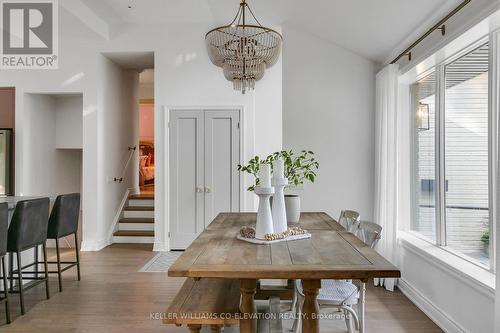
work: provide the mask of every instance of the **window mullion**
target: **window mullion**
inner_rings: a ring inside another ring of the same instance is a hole
[[[436,69],[436,112],[435,127],[436,131],[435,140],[435,172],[436,178],[435,182],[436,210],[436,241],[438,246],[446,246],[446,219],[445,186],[445,138],[444,140],[445,132],[445,65],[439,65]]]
[[[497,31],[491,34],[489,54],[489,66],[490,72],[488,85],[489,87],[489,113],[488,117],[489,125],[489,144],[488,153],[489,159],[488,163],[489,171],[489,220],[490,240],[489,244],[490,248],[490,268],[491,272],[496,272],[496,249],[498,245],[495,243],[497,230],[496,225],[496,217],[499,217],[498,210],[500,205],[498,203],[498,185],[497,181],[498,171],[498,153],[500,150],[498,146],[498,140],[499,136],[498,129],[498,124],[499,120],[497,112],[500,106],[500,99],[498,91],[500,84],[500,64],[498,58],[500,55],[500,32]]]

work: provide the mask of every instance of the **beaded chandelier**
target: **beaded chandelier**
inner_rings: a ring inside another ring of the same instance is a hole
[[[255,82],[260,80],[264,75],[265,70],[276,63],[280,54],[282,42],[282,38],[281,34],[272,29],[262,26],[255,16],[245,0],[241,0],[240,6],[235,18],[230,24],[215,28],[208,32],[205,37],[209,56],[213,64],[223,69],[225,78],[233,83],[235,90],[240,90],[243,94],[248,90],[253,90],[255,87]],[[246,21],[247,9],[255,22],[250,24]]]

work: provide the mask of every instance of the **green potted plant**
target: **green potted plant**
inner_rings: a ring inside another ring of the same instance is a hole
[[[488,227],[483,233],[481,237],[481,241],[483,244],[483,249],[487,256],[488,255],[489,257],[489,251],[490,231]]]
[[[297,154],[290,150],[276,152],[262,159],[258,156],[253,157],[246,165],[238,165],[238,169],[242,172],[246,172],[254,176],[255,180],[255,184],[246,189],[252,192],[259,183],[258,173],[260,165],[266,163],[272,166],[272,162],[277,159],[283,159],[285,167],[284,173],[289,182],[289,188],[301,186],[306,182],[314,183],[317,175],[316,172],[319,168],[319,164],[314,157],[314,152],[304,150]],[[288,222],[293,223],[298,223],[300,216],[300,196],[296,194],[286,194],[285,199],[286,212]]]

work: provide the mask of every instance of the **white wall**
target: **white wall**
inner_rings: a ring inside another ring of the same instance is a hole
[[[68,96],[58,96],[55,103],[56,113],[56,147],[62,149],[82,149],[83,143],[82,144],[83,136],[83,120],[82,116],[83,106],[83,98],[80,94],[75,96],[72,95]]]
[[[99,185],[98,189],[99,203],[99,220],[103,221],[98,225],[98,234],[109,237],[114,226],[115,216],[119,210],[123,199],[129,189],[138,189],[139,164],[138,159],[138,148],[134,151],[129,151],[128,147],[137,146],[139,141],[139,108],[138,99],[139,73],[123,69],[107,58],[100,58],[99,73],[101,78],[99,88],[99,103],[98,108],[102,110],[98,124],[98,134],[102,139],[99,148]],[[123,177],[123,182],[114,182],[113,177],[119,178]]]
[[[320,166],[316,183],[306,185],[302,191],[298,191],[302,199],[302,207],[304,211],[325,210],[336,218],[342,209],[353,209],[360,212],[362,219],[371,219],[373,212],[374,160],[374,152],[375,68],[374,63],[335,45],[315,37],[285,26],[283,32],[285,41],[283,55],[283,145],[285,149],[293,149],[299,151],[303,149],[314,151],[319,162]]]
[[[153,104],[140,104],[139,108],[140,118],[140,132],[139,136],[141,141],[154,142],[154,109],[155,109]]]
[[[140,83],[139,88],[139,95],[140,99],[154,99],[154,83]]]
[[[155,55],[155,174],[155,220],[168,222],[167,210],[169,202],[168,191],[161,193],[156,189],[168,189],[168,131],[165,132],[168,108],[185,107],[203,107],[234,106],[243,108],[242,127],[244,140],[243,149],[243,161],[246,161],[256,154],[264,155],[282,148],[282,129],[281,116],[282,98],[281,94],[282,78],[281,60],[273,67],[267,71],[264,77],[256,86],[256,91],[244,95],[232,89],[232,83],[225,80],[221,69],[213,65],[209,60],[203,38],[209,26],[193,24],[182,29],[182,38],[175,37],[166,44],[164,36],[162,46]],[[164,249],[167,245],[168,223],[155,223],[155,249]],[[254,210],[255,194],[245,192],[242,210]],[[242,187],[246,189],[253,180],[246,176]]]
[[[447,252],[427,243],[405,236],[405,233],[400,233],[401,245],[398,249],[399,263],[402,273],[402,282],[400,288],[407,295],[447,332],[498,332],[500,327],[494,328],[494,322],[498,320],[498,313],[499,300],[495,304],[494,275]],[[479,40],[500,27],[500,11],[491,17],[469,30],[459,38],[454,40],[414,68],[404,73],[400,78],[402,85],[401,93],[409,95],[409,84],[415,81],[416,76],[425,72],[431,67],[475,42]],[[410,115],[409,106],[409,96],[405,104],[401,104],[400,112]],[[409,222],[409,217],[401,223]],[[410,147],[408,143],[408,152]]]
[[[27,131],[26,139],[23,144],[25,149],[26,157],[24,164],[27,179],[23,194],[27,195],[55,197],[60,194],[80,192],[81,187],[82,155],[81,151],[75,150],[62,150],[56,149],[56,134],[57,130],[56,121],[58,98],[48,95],[25,94],[25,124]]]
[[[190,24],[181,28],[177,26],[157,26],[130,27],[123,29],[123,33],[101,47],[104,52],[137,51],[155,51],[155,81],[154,85],[155,113],[155,250],[168,249],[168,207],[169,203],[168,192],[168,132],[166,124],[168,119],[168,109],[178,107],[203,107],[234,106],[243,107],[243,131],[244,135],[243,160],[247,160],[257,152],[264,154],[281,149],[282,143],[281,105],[282,97],[280,93],[282,84],[281,61],[268,71],[262,81],[258,82],[256,91],[245,95],[233,90],[231,83],[225,80],[221,69],[213,66],[208,57],[203,37],[211,25],[197,24]],[[248,192],[244,197],[243,210],[254,209],[254,195]],[[245,189],[252,180],[248,177],[242,185]],[[180,28],[183,32],[182,38],[176,33]],[[274,87],[269,92],[265,87]]]
[[[160,26],[122,27],[111,40],[105,40],[96,35],[62,9],[60,23],[71,22],[71,29],[60,29],[59,70],[36,71],[37,79],[33,79],[34,71],[0,71],[0,86],[16,86],[16,189],[18,194],[29,188],[29,171],[24,160],[29,160],[29,153],[22,142],[29,136],[24,119],[24,93],[83,93],[83,99],[83,237],[82,250],[99,250],[110,243],[109,227],[112,222],[110,218],[116,214],[114,204],[104,205],[104,197],[109,189],[108,179],[116,174],[116,170],[108,165],[110,159],[104,152],[111,152],[104,147],[107,133],[115,124],[103,115],[116,102],[103,89],[112,89],[107,85],[115,85],[118,81],[103,77],[102,71],[113,73],[108,64],[103,64],[102,53],[121,52],[155,52],[155,58],[155,193],[155,249],[159,250],[168,248],[168,166],[168,134],[165,120],[168,107],[191,106],[236,106],[244,108],[243,125],[245,143],[243,148],[244,160],[248,159],[256,153],[264,154],[281,149],[282,143],[281,105],[282,101],[281,91],[282,79],[280,62],[267,72],[263,80],[257,84],[257,92],[244,95],[232,89],[231,83],[225,80],[221,69],[212,65],[207,55],[203,37],[211,24],[191,24],[184,26]],[[254,194],[245,194],[244,209],[254,209]],[[247,187],[252,180],[247,177],[243,186]],[[184,32],[180,38],[177,31]]]
[[[398,288],[402,290],[404,294],[420,308],[446,332],[452,333],[467,332],[473,333],[494,332],[495,304],[495,294],[492,288],[470,278],[459,267],[448,266],[453,258],[448,261],[442,261],[426,254],[421,251],[425,245],[420,246],[401,239],[398,253],[399,267],[402,273],[402,277],[399,282]]]

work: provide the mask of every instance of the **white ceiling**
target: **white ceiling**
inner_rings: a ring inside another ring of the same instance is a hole
[[[253,11],[262,24],[279,26],[288,25],[301,29],[377,62],[384,62],[390,53],[409,36],[428,28],[430,19],[439,18],[462,0],[299,0],[247,0]],[[109,24],[135,24],[144,25],[174,23],[202,23],[209,27],[230,22],[234,17],[240,0],[82,0],[88,7]]]
[[[141,71],[147,69],[154,68],[154,52],[107,52],[102,54],[118,65],[126,69]]]

